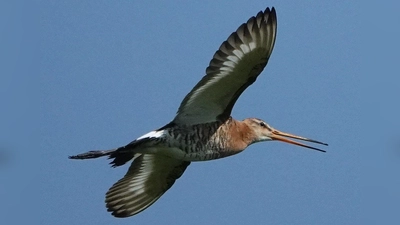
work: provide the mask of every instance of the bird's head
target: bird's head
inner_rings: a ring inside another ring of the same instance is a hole
[[[311,149],[323,152],[325,152],[325,150],[324,150],[303,144],[290,139],[284,137],[288,137],[290,138],[304,141],[311,142],[324,145],[328,145],[328,144],[318,141],[283,132],[280,131],[273,128],[268,124],[262,120],[261,119],[253,118],[248,118],[243,121],[244,123],[248,125],[253,134],[252,136],[254,137],[253,143],[258,142],[265,141],[269,141],[276,140],[292,144]]]

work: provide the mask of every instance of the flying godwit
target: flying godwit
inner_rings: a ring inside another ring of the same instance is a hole
[[[206,70],[206,74],[188,94],[183,100],[174,119],[166,125],[140,137],[125,146],[110,150],[98,151],[91,151],[74,156],[70,156],[71,159],[86,159],[107,156],[114,161],[110,163],[114,167],[120,166],[134,159],[126,175],[112,186],[106,194],[106,208],[116,217],[128,217],[136,214],[146,209],[163,195],[183,173],[192,161],[203,161],[217,159],[240,153],[250,145],[257,142],[277,140],[323,152],[324,150],[306,145],[292,140],[285,137],[326,145],[326,143],[278,131],[260,119],[250,118],[240,121],[236,120],[231,117],[232,108],[243,91],[254,82],[266,65],[274,47],[277,29],[277,19],[275,9],[266,8],[264,12],[260,11],[255,17],[251,17],[247,22],[243,24],[224,41],[214,56]]]

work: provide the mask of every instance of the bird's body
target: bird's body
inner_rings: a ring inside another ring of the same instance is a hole
[[[128,152],[132,152],[129,148],[139,142],[143,142],[136,152],[146,154],[160,154],[177,159],[185,161],[203,161],[217,159],[235,154],[240,152],[253,142],[254,138],[248,135],[251,133],[246,131],[249,129],[245,123],[230,118],[223,123],[219,122],[214,122],[205,124],[191,125],[175,125],[154,131],[151,132],[139,138],[129,145],[122,147],[129,149]]]
[[[164,154],[167,156],[185,161],[202,161],[221,158],[225,156],[233,155],[248,146],[244,144],[244,143],[238,146],[231,142],[226,133],[238,123],[231,119],[223,123],[219,122],[215,122],[211,123],[185,126],[186,125],[177,125],[160,130],[155,132],[151,132],[150,135],[160,136],[159,138],[155,138],[153,143],[149,144],[152,146],[159,146],[159,147],[168,150],[160,150],[158,147],[149,151],[146,150],[142,153],[149,154]],[[232,135],[236,135],[233,132]]]
[[[267,8],[264,12],[260,12],[238,28],[236,32],[232,33],[215,54],[206,70],[206,74],[183,100],[174,119],[169,123],[159,129],[150,132],[138,138],[127,145],[119,148],[103,151],[92,151],[69,157],[73,159],[86,159],[107,156],[114,161],[110,162],[114,167],[122,165],[133,159],[132,164],[124,177],[112,186],[106,195],[106,205],[115,217],[126,217],[134,215],[147,208],[172,186],[176,179],[180,177],[191,161],[203,161],[217,159],[233,155],[245,150],[251,144],[263,141],[278,140],[320,151],[324,151],[283,137],[292,138],[327,145],[324,143],[286,133],[276,130],[260,119],[250,118],[241,121],[231,118],[231,111],[236,101],[244,90],[254,82],[267,64],[275,42],[277,24],[275,10]]]

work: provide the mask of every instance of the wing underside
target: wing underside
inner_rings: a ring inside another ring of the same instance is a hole
[[[165,193],[183,173],[190,163],[161,155],[149,154],[136,154],[133,162],[125,176],[112,186],[106,194],[106,207],[115,217],[128,217],[136,214],[142,211],[151,205]]]
[[[264,12],[259,12],[256,17],[251,17],[248,21],[240,26],[237,31],[232,33],[225,42],[223,42],[219,49],[214,55],[206,71],[206,74],[183,100],[173,121],[175,124],[196,124],[212,122],[229,118],[232,108],[238,98],[245,89],[255,81],[266,65],[274,47],[277,26],[277,22],[275,10],[267,8]]]

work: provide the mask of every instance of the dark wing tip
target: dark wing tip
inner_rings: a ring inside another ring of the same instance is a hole
[[[265,11],[265,12],[269,11],[273,14],[277,14],[276,13],[275,7],[271,7],[271,11],[268,6]]]
[[[273,15],[271,16],[276,17],[276,12],[275,7],[270,7],[272,8],[267,7],[264,11],[265,12],[259,11],[262,13],[266,15],[266,14]]]
[[[134,215],[136,214],[129,213],[124,211],[122,212],[113,211],[108,209],[107,211],[112,213],[111,214],[111,215],[117,218],[124,218],[129,217]]]

